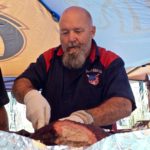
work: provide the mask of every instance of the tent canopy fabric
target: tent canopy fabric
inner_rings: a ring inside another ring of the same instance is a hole
[[[150,76],[150,63],[149,63],[147,64],[146,64],[132,68],[131,69],[127,71],[129,79],[132,80],[141,81],[145,81],[146,83],[148,77],[149,79]]]
[[[93,18],[93,22],[96,27],[97,33],[96,31],[95,39],[99,45],[115,52],[122,57],[125,62],[126,69],[138,67],[150,62],[150,49],[149,51],[150,43],[150,1],[138,1],[130,0],[132,1],[100,0],[102,1],[96,0],[88,1],[72,0],[68,1],[64,0],[57,0],[53,1],[47,0],[23,0],[25,1],[15,0],[12,1],[8,0],[1,0],[0,3],[0,66],[2,70],[5,77],[15,77],[19,75],[30,63],[35,61],[37,57],[43,52],[50,48],[59,44],[58,21],[60,16],[64,10],[66,8],[74,5],[83,7],[87,9],[91,14]],[[149,73],[149,68],[143,71],[146,73]],[[129,79],[134,79],[130,72]]]
[[[26,0],[22,1],[16,0],[11,1],[9,0],[1,0],[0,3],[0,46],[0,67],[2,68],[3,74],[6,77],[15,77],[23,71],[30,63],[35,61],[38,56],[43,52],[54,46],[58,45],[59,43],[58,27],[58,23],[54,21],[52,16],[39,1],[35,0]]]
[[[132,0],[128,1],[106,0],[99,0],[101,1],[95,0],[90,1],[82,0],[84,1],[76,0],[69,0],[71,1],[59,0],[52,1],[46,0],[41,0],[47,7],[55,12],[60,15],[62,14],[63,10],[69,6],[75,5],[83,7],[87,9],[91,14],[93,18],[94,23],[97,28],[95,39],[99,45],[115,52],[123,58],[125,62],[126,68],[131,67],[135,67],[140,66],[150,61],[150,49],[149,51],[150,43],[150,1],[138,1]],[[59,3],[59,5],[55,4]]]

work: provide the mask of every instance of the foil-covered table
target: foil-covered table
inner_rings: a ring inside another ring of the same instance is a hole
[[[17,135],[19,134],[4,132],[5,131],[0,131],[0,150],[150,150],[150,129],[147,129],[143,130],[136,131],[121,133],[117,133],[107,137],[88,147],[82,147],[78,148],[61,145],[59,146],[47,146],[39,142],[23,136]]]
[[[143,129],[145,130],[140,130],[136,131],[121,133],[117,133],[105,138],[89,147],[85,150],[150,150],[150,129]]]
[[[34,140],[27,137],[22,136],[14,133],[4,132],[6,131],[0,131],[0,150],[82,150],[86,149],[82,147],[81,148],[77,148],[63,145],[53,146],[47,146],[39,142]]]

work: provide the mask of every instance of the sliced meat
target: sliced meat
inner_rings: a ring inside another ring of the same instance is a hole
[[[107,136],[111,135],[102,129],[98,127],[96,127],[92,125],[87,125],[71,121],[67,120],[63,120],[65,121],[57,121],[50,125],[48,125],[38,130],[30,136],[32,138],[36,140],[40,140],[43,143],[47,145],[68,145],[76,147],[85,146],[87,146],[91,145]]]
[[[7,131],[10,133],[14,133],[22,136],[29,137],[33,134],[23,129],[22,130],[16,131]]]

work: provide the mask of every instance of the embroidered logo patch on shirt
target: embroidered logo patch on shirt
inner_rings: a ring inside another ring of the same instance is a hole
[[[100,82],[100,75],[102,72],[102,71],[96,68],[92,68],[91,70],[86,70],[86,76],[88,80],[89,83],[95,86],[99,84]]]

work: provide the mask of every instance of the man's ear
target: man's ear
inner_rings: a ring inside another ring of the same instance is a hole
[[[96,27],[94,26],[91,27],[92,39],[95,35],[96,31]]]

